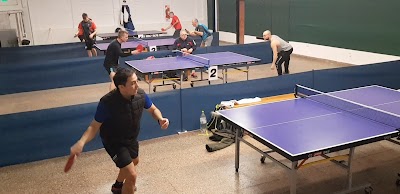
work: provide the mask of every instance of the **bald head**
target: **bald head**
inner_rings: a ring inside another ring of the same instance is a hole
[[[182,40],[186,40],[187,39],[187,35],[188,35],[186,31],[185,30],[181,30],[183,31],[180,31],[180,37]]]
[[[181,30],[183,31],[180,31],[180,35],[188,35],[188,34],[185,30]]]
[[[192,25],[195,27],[199,26],[198,25],[198,18],[197,20],[196,18],[192,20]]]
[[[263,39],[266,40],[270,40],[271,36],[271,32],[268,30],[267,30],[263,32]]]

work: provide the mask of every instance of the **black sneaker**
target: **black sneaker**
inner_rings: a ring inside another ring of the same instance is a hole
[[[118,187],[114,184],[113,183],[111,190],[113,194],[121,194],[122,192],[122,185],[119,187]],[[134,191],[136,192],[137,191],[137,187],[135,185]]]
[[[122,192],[122,184],[121,186],[117,186],[114,184],[113,183],[111,190],[113,194],[121,194]]]

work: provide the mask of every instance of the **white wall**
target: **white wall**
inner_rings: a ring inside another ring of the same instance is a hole
[[[391,61],[396,60],[400,60],[400,57],[396,56],[382,54],[362,51],[340,48],[326,46],[306,43],[299,42],[289,41],[294,49],[293,53],[295,54],[317,58],[329,60],[357,65],[362,65],[376,63]],[[223,41],[235,43],[236,41],[236,34],[229,32],[225,32],[219,31],[220,40]],[[245,44],[250,43],[261,42],[264,40],[259,40],[254,36],[245,35]]]
[[[31,29],[30,18],[29,10],[27,0],[8,0],[8,2],[7,3],[1,2],[0,5],[0,12],[4,13],[7,12],[18,11],[22,11],[22,14],[24,25],[26,36],[25,38],[31,40],[31,43],[33,43],[33,38]],[[10,25],[12,29],[15,29],[16,27],[15,15],[11,15],[10,18]]]
[[[331,60],[356,65],[362,65],[376,63],[385,62],[389,61],[400,60],[400,57],[396,56],[389,55],[369,52],[355,50],[319,45],[312,44],[299,42],[290,41],[290,44],[295,48],[293,52],[295,54],[306,56]]]
[[[81,15],[84,12],[88,14],[91,19],[96,23],[99,33],[114,32],[115,28],[120,27],[119,23],[122,0],[29,0],[28,4],[29,8],[33,34],[35,44],[53,44],[80,41],[73,36],[77,30],[78,23],[82,20]],[[163,27],[168,26],[170,22],[165,21],[165,5],[170,5],[172,10],[180,19],[184,28],[192,29],[191,22],[192,18],[197,18],[202,22],[207,22],[207,0],[201,0],[192,1],[182,0],[127,0],[127,3],[131,9],[132,19],[135,26],[136,30],[159,30]],[[167,33],[172,34],[172,29]]]

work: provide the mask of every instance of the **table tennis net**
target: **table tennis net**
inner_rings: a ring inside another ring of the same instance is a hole
[[[139,44],[143,45],[144,47],[148,47],[149,45],[148,41],[136,38],[136,39],[133,40],[135,41]]]
[[[190,54],[188,55],[183,55],[183,52],[179,51],[178,51],[177,55],[189,60],[197,62],[203,64],[204,67],[209,67],[210,65],[210,59],[209,59],[202,57]]]
[[[296,85],[295,91],[295,95],[301,97],[336,108],[340,110],[348,112],[362,117],[377,122],[399,129],[400,127],[400,115],[396,115],[396,114],[384,111],[377,108],[365,105],[345,99],[333,95],[299,85]]]

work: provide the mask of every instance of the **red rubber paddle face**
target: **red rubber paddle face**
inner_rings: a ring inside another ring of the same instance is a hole
[[[76,157],[76,155],[70,155],[70,157],[69,157],[64,169],[65,174],[66,173],[70,170],[72,166],[75,161]]]
[[[143,45],[139,44],[136,49],[138,52],[142,52],[144,48]]]

